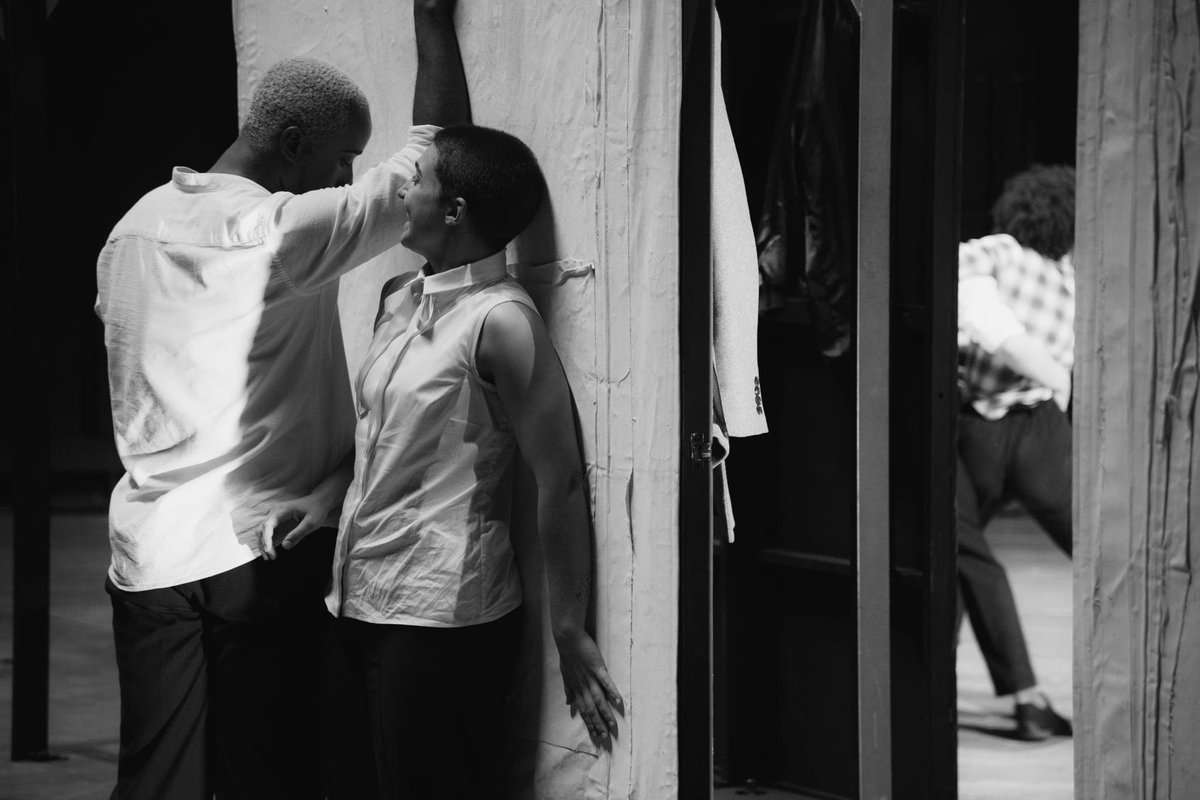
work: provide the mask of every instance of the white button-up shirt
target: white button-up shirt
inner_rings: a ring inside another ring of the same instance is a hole
[[[355,436],[356,470],[344,504],[335,554],[333,584],[326,603],[332,613],[375,623],[455,627],[492,621],[519,606],[522,590],[508,535],[515,437],[495,386],[478,374],[475,358],[482,326],[489,311],[501,303],[516,302],[535,308],[525,290],[506,272],[503,251],[478,262],[431,275],[409,275],[399,290],[387,296],[357,382],[360,418]]]
[[[126,473],[115,488],[110,503],[111,579],[121,589],[137,591],[181,584],[227,571],[257,557],[256,530],[275,502],[309,493],[351,449],[354,417],[337,308],[337,277],[398,243],[405,215],[398,194],[438,127],[413,127],[406,147],[351,185],[298,194],[271,192],[243,177],[175,168],[171,181],[145,195],[117,224],[98,258],[96,311],[104,323],[115,440]]]

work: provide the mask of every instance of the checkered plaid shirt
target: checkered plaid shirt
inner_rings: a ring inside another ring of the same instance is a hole
[[[959,310],[958,325],[959,371],[958,381],[961,398],[987,419],[1000,419],[1014,406],[1029,406],[1053,398],[1051,389],[998,363],[994,354],[1009,336],[1024,332],[1046,348],[1052,357],[1070,372],[1073,365],[1075,280],[1070,255],[1058,261],[1047,259],[1007,234],[997,234],[961,243],[959,253]]]

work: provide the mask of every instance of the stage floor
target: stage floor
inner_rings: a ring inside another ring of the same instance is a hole
[[[56,513],[52,522],[51,658],[49,732],[51,750],[66,759],[48,763],[14,763],[7,759],[10,746],[12,649],[12,516],[3,511],[0,515],[0,800],[104,800],[115,782],[119,707],[111,638],[109,604],[102,587],[109,556],[105,517],[94,513]],[[1023,743],[1005,736],[1013,726],[1010,701],[992,697],[990,682],[968,625],[958,652],[960,800],[1072,799],[1073,755],[1071,739],[1056,739],[1043,743]],[[994,522],[987,535],[1009,570],[1037,675],[1057,710],[1071,716],[1071,564],[1025,516],[1006,516]]]

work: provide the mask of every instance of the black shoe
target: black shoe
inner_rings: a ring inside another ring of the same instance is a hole
[[[1045,707],[1040,707],[1031,703],[1017,703],[1015,715],[1017,724],[1013,738],[1025,741],[1041,741],[1054,736],[1072,736],[1073,732],[1071,722],[1055,712],[1044,695]]]

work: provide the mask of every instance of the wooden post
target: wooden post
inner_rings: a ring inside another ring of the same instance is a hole
[[[1200,590],[1193,583],[1194,558],[1200,551],[1200,451],[1194,438],[1200,358],[1197,316],[1200,228],[1200,52],[1200,23],[1195,5],[1168,0],[1103,0],[1081,5],[1076,268],[1077,274],[1077,348],[1074,401],[1075,461],[1075,636],[1076,796],[1085,800],[1133,800],[1200,797],[1200,759],[1196,759],[1200,720]]]

